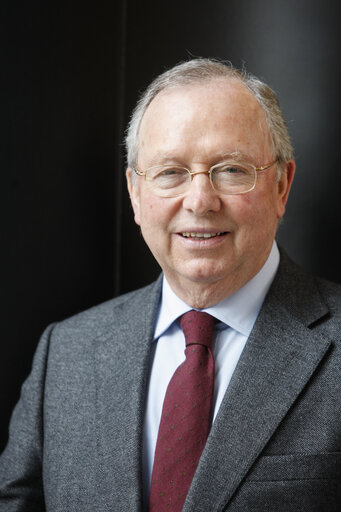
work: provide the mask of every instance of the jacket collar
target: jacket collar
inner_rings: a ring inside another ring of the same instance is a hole
[[[97,437],[99,467],[98,468],[98,492],[102,494],[103,503],[110,503],[110,508],[118,510],[140,511],[142,504],[142,435],[146,389],[149,373],[151,349],[155,319],[161,293],[161,278],[155,283],[141,290],[115,300],[113,314],[110,322],[94,341],[94,353],[95,365]]]
[[[314,279],[294,265],[282,251],[280,265],[275,279],[267,296],[232,379],[213,426],[182,511],[205,512],[209,510],[221,510],[230,500],[235,491],[262,451],[296,399],[313,374],[329,347],[330,341],[316,334],[311,328],[315,322],[321,321],[329,312],[322,299]],[[151,346],[161,290],[161,276],[156,283],[140,291],[121,298],[115,304],[115,313],[112,320],[94,340],[94,353],[97,388],[96,416],[100,460],[98,490],[102,493],[103,501],[112,503],[117,509],[139,511],[142,506],[142,435],[145,399],[150,366]]]
[[[183,512],[193,511],[222,510],[230,500],[236,490],[315,371],[330,346],[331,341],[315,333],[310,327],[328,314],[328,309],[322,299],[314,279],[296,267],[283,252],[280,267],[243,352],[213,426],[186,500]]]

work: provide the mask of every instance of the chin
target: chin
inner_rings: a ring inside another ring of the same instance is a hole
[[[198,263],[185,265],[179,270],[179,274],[190,281],[198,283],[213,283],[219,281],[225,277],[228,273],[227,269],[220,266],[210,264],[210,265],[209,265],[202,262]]]

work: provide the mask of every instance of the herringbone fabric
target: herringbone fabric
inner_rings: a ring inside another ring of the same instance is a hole
[[[192,310],[180,318],[180,324],[184,332],[186,343],[185,355],[186,359],[176,370],[168,386],[164,401],[155,453],[149,503],[149,512],[181,511],[210,429],[211,423],[211,414],[214,383],[214,361],[211,348],[214,320],[209,314]]]

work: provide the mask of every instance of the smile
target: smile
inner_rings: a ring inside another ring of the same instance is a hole
[[[216,233],[210,233],[190,232],[184,232],[180,234],[182,235],[182,236],[187,238],[206,239],[207,239],[221,235],[225,233],[218,232]]]

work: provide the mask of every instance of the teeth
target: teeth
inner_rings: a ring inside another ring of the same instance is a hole
[[[205,238],[205,239],[213,237],[218,236],[222,233],[221,232],[213,233],[202,233],[188,232],[184,232],[183,231],[182,236],[192,238]]]

